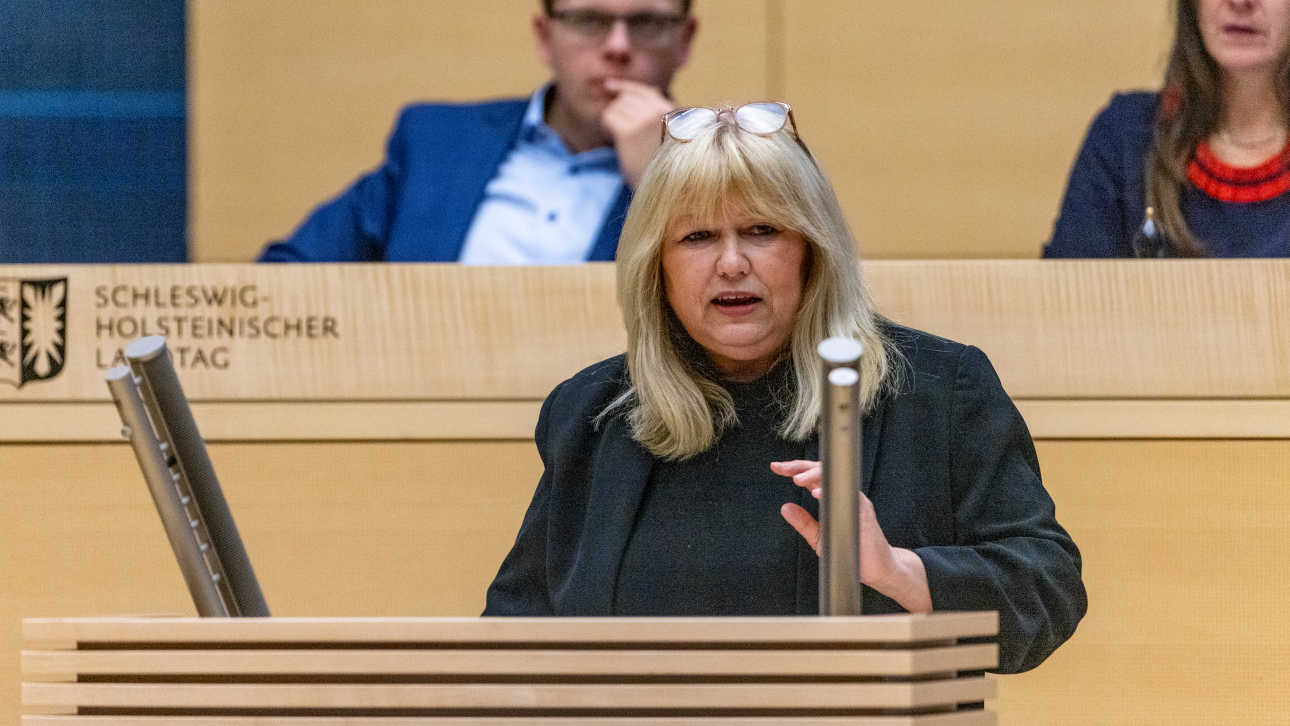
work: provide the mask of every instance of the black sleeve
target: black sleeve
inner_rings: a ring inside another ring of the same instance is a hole
[[[513,545],[488,589],[483,616],[545,616],[554,614],[549,595],[546,576],[546,549],[548,520],[547,505],[550,486],[549,431],[553,403],[564,384],[560,384],[544,401],[535,432],[535,440],[544,466],[544,470]]]
[[[970,346],[960,355],[952,398],[950,479],[954,510],[955,544],[916,549],[925,564],[934,610],[997,610],[999,614],[999,673],[1021,672],[1037,665],[1072,634],[1087,608],[1087,596],[1082,582],[1080,553],[1068,534],[1056,521],[1054,503],[1042,485],[1033,443],[1022,417],[1007,395],[988,360],[981,351]]]

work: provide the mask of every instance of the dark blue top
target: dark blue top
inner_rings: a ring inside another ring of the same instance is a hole
[[[1116,93],[1093,121],[1070,174],[1065,195],[1051,241],[1044,248],[1045,258],[1132,257],[1131,240],[1142,224],[1145,211],[1144,170],[1159,101],[1157,92]],[[1210,257],[1290,257],[1290,192],[1266,201],[1242,203],[1227,202],[1212,198],[1189,183],[1182,189],[1181,206],[1190,231],[1207,246]]]

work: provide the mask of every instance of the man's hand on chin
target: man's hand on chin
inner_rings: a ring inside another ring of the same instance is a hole
[[[644,170],[660,143],[661,118],[676,106],[658,88],[641,82],[612,78],[605,81],[606,88],[615,96],[601,113],[601,122],[612,137],[623,178],[630,187],[635,188]]]

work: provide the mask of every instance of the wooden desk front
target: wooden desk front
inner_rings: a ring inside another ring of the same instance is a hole
[[[0,267],[0,283],[67,278],[67,353],[62,371],[50,379],[0,385],[0,493],[8,503],[1,539],[7,573],[0,649],[17,652],[19,617],[193,612],[102,382],[100,368],[130,336],[167,318],[178,348],[190,349],[180,373],[274,614],[310,616],[475,615],[541,471],[530,438],[538,404],[550,387],[583,365],[622,350],[623,339],[608,265],[561,268],[463,268],[452,266],[212,266]],[[1290,582],[1281,576],[1290,526],[1290,262],[1007,262],[873,262],[864,267],[881,309],[897,321],[977,345],[988,352],[1035,434],[1047,485],[1084,555],[1091,611],[1071,643],[1031,674],[1001,679],[996,707],[1002,724],[1086,723],[1088,702],[1104,704],[1109,723],[1243,723],[1276,721],[1290,695],[1278,674],[1290,664],[1290,633],[1282,616]],[[0,702],[17,703],[17,672],[0,667]],[[251,337],[246,319],[277,316],[276,329]],[[239,319],[243,335],[221,337],[219,320]],[[196,338],[192,318],[216,319]]]
[[[49,723],[130,726],[153,716],[174,724],[240,723],[363,724],[421,723],[460,726],[619,724],[742,726],[757,724],[904,726],[991,726],[994,714],[958,705],[978,703],[994,693],[993,683],[978,672],[997,664],[997,648],[990,642],[959,642],[965,638],[990,638],[997,632],[997,616],[991,612],[832,618],[510,618],[29,619],[24,622],[23,701],[28,710],[62,715]]]

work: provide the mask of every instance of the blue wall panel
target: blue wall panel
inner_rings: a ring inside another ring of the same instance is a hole
[[[0,262],[176,262],[186,260],[186,104],[185,15],[184,0],[6,0],[4,18],[0,23]]]

